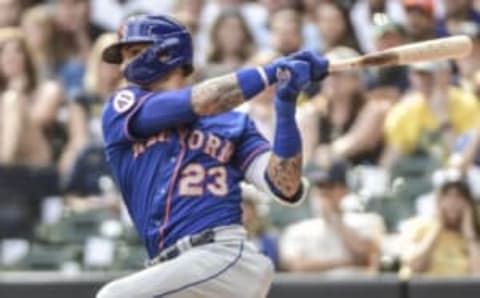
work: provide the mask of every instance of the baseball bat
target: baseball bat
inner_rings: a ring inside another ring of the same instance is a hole
[[[435,39],[426,41],[413,43],[357,57],[343,60],[338,60],[330,61],[329,72],[334,72],[359,69],[367,67],[378,66],[389,66],[402,65],[420,62],[445,59],[466,57],[470,52],[472,48],[472,42],[470,37],[462,35]]]

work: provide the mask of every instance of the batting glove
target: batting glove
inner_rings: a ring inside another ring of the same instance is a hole
[[[302,61],[290,60],[279,63],[276,74],[277,80],[277,95],[278,99],[284,101],[295,102],[301,90],[307,85],[311,82],[311,67],[309,63]]]
[[[311,68],[311,76],[312,80],[316,81],[320,81],[324,79],[328,74],[329,61],[322,56],[318,55],[311,51],[300,51],[289,56],[292,59],[299,61],[303,61],[309,63]]]

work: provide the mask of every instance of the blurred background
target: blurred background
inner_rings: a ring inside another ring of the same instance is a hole
[[[350,284],[350,293],[360,297],[454,297],[444,291],[427,296],[422,285],[414,282],[423,278],[441,279],[436,288],[460,286],[461,293],[471,286],[480,291],[480,0],[0,0],[0,297],[26,297],[21,290],[33,288],[41,298],[39,283],[68,279],[65,291],[76,289],[78,297],[93,297],[94,288],[116,274],[144,268],[145,252],[121,203],[121,200],[104,159],[101,126],[102,105],[122,79],[118,67],[101,62],[101,50],[117,40],[116,30],[126,17],[144,13],[168,13],[186,24],[195,39],[195,71],[192,83],[252,65],[265,64],[280,56],[306,48],[339,60],[416,41],[465,33],[475,44],[470,56],[456,61],[427,62],[407,66],[333,73],[320,84],[313,84],[301,96],[297,115],[303,137],[305,176],[311,181],[310,194],[301,206],[291,209],[272,202],[251,186],[244,185],[243,220],[250,237],[272,259],[279,274],[271,294],[276,297],[288,297],[289,289],[295,289],[298,297],[318,297],[319,294],[345,291],[342,281]],[[238,109],[249,113],[259,129],[271,141],[276,119],[273,106],[273,87]],[[76,281],[89,280],[94,286],[83,295]],[[400,285],[421,286],[415,293]],[[66,297],[53,291],[45,297]]]

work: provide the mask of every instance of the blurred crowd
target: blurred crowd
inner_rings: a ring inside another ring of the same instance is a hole
[[[101,62],[101,51],[117,39],[116,31],[126,17],[144,13],[167,13],[182,21],[192,33],[195,46],[195,70],[191,83],[227,73],[248,65],[260,65],[302,49],[313,50],[335,61],[418,41],[461,34],[473,38],[472,55],[453,61],[435,61],[403,66],[332,73],[321,83],[312,84],[301,95],[297,117],[303,140],[305,175],[311,185],[309,197],[295,209],[276,204],[251,186],[244,185],[243,220],[251,238],[263,253],[270,257],[279,271],[320,272],[331,275],[394,273],[406,278],[418,274],[445,276],[480,274],[480,82],[480,0],[93,0],[0,0],[0,270],[126,270],[142,268],[145,255],[122,205],[104,156],[100,121],[104,101],[122,82],[119,67]],[[271,140],[275,124],[272,87],[239,109],[250,115],[266,138]]]

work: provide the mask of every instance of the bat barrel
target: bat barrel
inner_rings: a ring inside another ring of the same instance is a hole
[[[460,58],[468,55],[472,48],[472,40],[467,36],[460,35],[410,44],[393,48],[388,50],[378,52],[359,57],[343,60],[335,61],[331,61],[329,68],[330,72],[342,71],[375,66],[387,66],[402,65],[420,62],[444,59]]]

